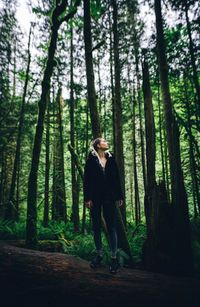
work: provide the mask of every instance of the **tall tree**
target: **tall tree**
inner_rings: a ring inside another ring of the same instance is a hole
[[[172,203],[174,214],[174,222],[176,226],[176,230],[174,234],[175,246],[175,260],[177,272],[183,272],[190,273],[192,269],[193,264],[191,243],[190,230],[190,225],[188,207],[187,197],[185,189],[182,169],[181,164],[180,150],[179,131],[177,123],[174,115],[170,91],[169,87],[168,70],[166,56],[165,37],[164,39],[163,22],[161,8],[161,0],[155,0],[154,4],[156,19],[157,41],[157,46],[160,76],[163,100],[164,108],[165,123],[167,135],[167,143],[169,152],[169,156],[171,180],[171,189]]]
[[[46,141],[45,164],[45,183],[44,202],[44,212],[43,223],[44,227],[47,227],[49,222],[49,181],[50,163],[50,113],[49,111],[50,105],[49,101],[47,105],[46,124]],[[50,100],[50,96],[49,94],[49,98]]]
[[[111,2],[113,10],[113,38],[114,60],[114,109],[114,123],[113,121],[115,135],[114,140],[114,151],[116,156],[116,160],[118,164],[121,181],[122,188],[124,196],[124,204],[121,210],[124,223],[126,228],[126,216],[125,193],[125,171],[124,164],[123,141],[122,117],[121,92],[121,81],[120,83],[121,75],[121,66],[119,56],[119,41],[118,24],[117,26],[118,20],[118,8],[116,0],[112,0]]]
[[[73,26],[71,22],[70,29],[71,36],[70,47],[70,137],[71,145],[74,149],[75,147],[75,129],[74,120],[75,110],[74,89],[74,58],[73,54],[74,50],[73,37]],[[79,215],[78,194],[77,175],[76,170],[76,166],[74,160],[71,155],[71,168],[72,188],[72,218],[74,225],[74,229],[75,231],[79,231],[79,226],[80,220]]]
[[[84,0],[84,33],[85,51],[86,73],[87,81],[87,85],[88,101],[90,113],[92,130],[93,138],[97,138],[97,137],[101,136],[101,130],[99,116],[97,105],[97,102],[95,86],[94,73],[93,66],[92,45],[91,21],[90,2],[90,0]]]
[[[42,90],[40,99],[39,104],[39,111],[34,142],[32,158],[31,167],[28,183],[27,213],[27,221],[26,244],[28,246],[33,246],[37,244],[37,208],[36,204],[37,200],[37,181],[39,161],[41,148],[42,139],[43,131],[44,119],[46,108],[48,101],[48,95],[50,88],[50,81],[53,71],[54,62],[54,58],[57,42],[58,36],[58,32],[59,28],[64,21],[68,22],[67,21],[74,16],[77,10],[77,6],[80,1],[76,1],[71,11],[67,15],[65,12],[68,2],[65,0],[60,1],[56,1],[56,5],[52,13],[52,17],[51,34],[50,43],[48,49],[48,56],[46,64],[43,78],[42,83]]]
[[[13,160],[15,155],[16,131],[16,127],[19,117],[19,110],[18,106],[22,101],[13,96],[11,78],[16,72],[15,62],[13,58],[19,54],[19,48],[20,40],[18,36],[18,26],[16,18],[16,1],[6,0],[1,0],[0,21],[0,103],[0,158],[1,164],[0,199],[1,213],[8,218],[8,209],[10,190],[12,178],[13,164]],[[16,41],[18,41],[18,45],[16,47]]]
[[[63,127],[62,120],[63,106],[62,91],[60,86],[57,93],[55,111],[56,120],[56,124],[54,136],[54,172],[54,177],[55,175],[54,182],[54,189],[53,193],[54,193],[53,199],[54,203],[53,204],[55,212],[54,213],[54,219],[60,221],[58,220],[62,220],[65,222],[67,221],[66,206],[66,200],[65,181],[64,160],[64,156],[63,133]]]
[[[198,2],[195,0],[177,0],[179,1],[170,0],[170,3],[171,1],[173,7],[179,10],[181,9],[184,12],[185,16],[187,29],[189,41],[189,51],[192,69],[193,75],[192,73],[193,78],[193,82],[195,87],[196,93],[197,108],[198,112],[198,118],[200,115],[200,86],[199,82],[198,75],[197,67],[195,59],[195,48],[194,43],[192,37],[192,33],[191,24],[189,18],[189,11],[190,7],[195,5]]]
[[[13,168],[11,184],[9,196],[9,202],[7,210],[6,218],[11,219],[17,220],[19,217],[19,208],[16,207],[16,199],[15,195],[17,179],[17,173],[19,173],[20,152],[21,148],[21,144],[22,132],[24,120],[25,105],[27,92],[29,76],[30,67],[31,59],[30,46],[31,38],[32,26],[30,27],[28,43],[27,56],[27,66],[26,70],[24,87],[22,101],[21,109],[19,119],[17,138],[16,145],[15,155]]]

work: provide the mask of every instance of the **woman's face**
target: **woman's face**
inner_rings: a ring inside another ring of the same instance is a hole
[[[107,150],[109,148],[108,143],[103,137],[98,145],[97,145],[99,149],[103,150]]]

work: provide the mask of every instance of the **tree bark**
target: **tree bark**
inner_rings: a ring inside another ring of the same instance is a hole
[[[96,138],[101,136],[101,131],[99,115],[97,106],[97,102],[95,86],[94,73],[93,67],[92,46],[91,22],[90,5],[90,0],[84,0],[84,33],[85,51],[86,73],[87,81],[87,85],[88,101],[90,113],[91,122],[93,138]]]
[[[28,45],[28,55],[26,73],[25,78],[25,82],[23,92],[22,102],[20,114],[19,121],[17,136],[16,146],[14,162],[12,175],[11,184],[9,195],[9,201],[7,210],[6,215],[6,219],[18,220],[19,216],[19,212],[16,207],[16,199],[15,194],[17,178],[17,171],[19,171],[20,152],[21,148],[21,142],[22,132],[24,121],[24,115],[26,99],[27,90],[28,84],[30,67],[31,59],[30,49],[31,33],[32,30],[30,26]]]
[[[50,104],[50,95],[47,107],[46,122],[46,144],[45,163],[45,183],[44,208],[44,212],[43,223],[44,227],[47,227],[49,222],[49,180],[50,162],[49,156],[50,154],[50,116],[49,112]]]
[[[136,119],[135,113],[136,103],[135,94],[135,90],[133,90],[132,105],[132,140],[133,158],[133,164],[134,182],[134,186],[135,212],[135,222],[137,226],[138,224],[140,219],[139,218],[139,212],[138,208],[140,207],[140,202],[139,193],[138,182],[137,163],[137,152],[136,133],[135,128],[136,124],[135,117]]]
[[[185,100],[187,115],[188,136],[189,140],[189,145],[190,163],[191,175],[192,179],[193,195],[194,208],[195,218],[197,215],[197,210],[196,205],[197,203],[198,210],[198,214],[200,214],[200,194],[198,182],[197,169],[196,160],[195,162],[194,148],[192,132],[191,113],[190,109],[189,100],[187,89],[186,79],[184,75],[184,92]]]
[[[112,0],[111,3],[113,10],[113,38],[114,60],[114,82],[115,80],[114,89],[114,130],[115,134],[114,141],[115,141],[114,146],[114,150],[116,158],[117,163],[119,168],[119,172],[121,180],[122,189],[124,197],[124,203],[120,210],[122,215],[123,221],[126,229],[126,211],[125,188],[125,176],[124,161],[123,144],[123,140],[122,117],[121,94],[121,80],[120,82],[121,75],[121,71],[119,55],[119,39],[117,22],[118,18],[118,11],[117,2],[114,0]]]
[[[139,113],[139,124],[140,130],[139,128],[140,134],[141,153],[142,170],[143,178],[144,192],[146,189],[146,168],[145,155],[144,140],[144,136],[142,116],[142,104],[140,83],[139,72],[139,58],[138,51],[136,48],[138,48],[139,47],[135,47],[135,55],[136,67],[137,86],[137,98]]]
[[[74,60],[73,53],[74,49],[73,42],[73,27],[71,23],[70,34],[71,32],[70,60],[71,58],[70,65],[70,137],[71,145],[74,149],[75,147],[75,136],[74,131],[75,133],[74,116],[75,110],[74,103],[75,105],[74,96],[74,69],[73,71],[74,64]],[[74,231],[79,231],[79,225],[80,221],[79,216],[79,211],[78,196],[77,185],[76,166],[72,157],[71,155],[71,170],[72,190],[72,218],[74,226]]]
[[[171,189],[172,203],[174,215],[174,221],[176,229],[174,235],[175,245],[175,253],[174,257],[177,269],[177,271],[184,272],[190,272],[193,268],[192,249],[191,244],[190,229],[189,212],[186,192],[185,189],[182,169],[181,164],[179,134],[178,126],[174,116],[169,86],[168,73],[168,69],[166,57],[165,41],[164,37],[162,16],[161,9],[161,0],[155,0],[154,4],[156,19],[157,40],[157,44],[159,67],[163,99],[165,120],[167,136],[167,143],[169,152],[169,156],[171,180]]]
[[[56,195],[54,199],[55,203],[55,219],[57,220],[61,220],[65,222],[67,221],[66,204],[65,180],[64,159],[64,155],[63,134],[62,117],[63,109],[63,105],[62,92],[61,87],[58,91],[57,95],[56,104],[56,111],[57,109],[56,115],[57,123],[55,137],[55,142],[56,146],[55,150],[56,154],[55,155],[55,184],[54,191]]]

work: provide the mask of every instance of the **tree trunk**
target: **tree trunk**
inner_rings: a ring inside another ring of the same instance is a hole
[[[138,51],[135,46],[135,54],[136,68],[137,86],[137,98],[139,113],[139,124],[140,130],[139,128],[140,136],[141,152],[142,170],[143,178],[144,192],[146,189],[146,168],[145,157],[144,138],[143,126],[142,119],[143,118],[142,111],[141,90],[140,86],[139,69],[139,58]]]
[[[144,246],[144,253],[143,255],[146,268],[157,271],[172,272],[174,269],[172,260],[173,240],[171,239],[173,226],[172,221],[171,208],[167,199],[166,189],[164,183],[160,183],[158,187],[156,184],[155,165],[156,155],[155,130],[154,116],[152,100],[152,94],[150,86],[148,62],[147,64],[144,54],[143,69],[143,88],[144,100],[145,122],[146,146],[147,177],[146,184],[144,206],[145,204],[145,213],[147,228],[147,237]]]
[[[17,170],[19,170],[19,167],[18,167],[20,159],[21,142],[22,132],[24,121],[25,102],[27,91],[28,82],[31,58],[30,50],[31,32],[31,26],[30,29],[28,43],[28,53],[27,66],[26,71],[24,88],[23,93],[21,109],[20,113],[18,129],[17,136],[16,146],[14,162],[13,170],[12,174],[11,185],[9,195],[9,202],[7,211],[6,216],[7,219],[18,220],[19,216],[19,212],[16,209],[16,199],[15,195],[17,174]]]
[[[71,30],[70,28],[71,36],[71,40],[70,59],[71,57],[70,66],[70,139],[71,145],[74,149],[75,147],[75,137],[74,133],[75,129],[74,124],[74,114],[75,110],[74,105],[74,69],[73,71],[74,64],[73,49],[74,51],[73,40],[73,28],[71,23]],[[72,190],[72,218],[74,226],[74,231],[79,231],[79,222],[80,224],[79,217],[79,210],[78,197],[77,184],[76,171],[76,167],[73,159],[71,155],[71,170]]]
[[[137,164],[137,153],[136,146],[137,148],[136,139],[136,132],[135,125],[136,127],[135,114],[136,103],[135,96],[135,92],[133,89],[133,94],[132,101],[133,99],[132,106],[132,140],[133,158],[133,164],[134,182],[134,189],[135,207],[135,222],[137,226],[139,222],[139,211],[138,209],[140,205],[139,192],[138,183]]]
[[[114,139],[115,141],[114,146],[114,150],[116,158],[117,163],[119,168],[119,172],[121,180],[122,189],[124,197],[124,203],[120,210],[122,214],[123,221],[126,229],[126,211],[125,188],[125,174],[124,163],[123,144],[123,140],[122,117],[121,94],[121,84],[120,80],[121,76],[121,72],[119,54],[119,39],[117,22],[118,18],[118,9],[116,0],[111,0],[111,4],[113,8],[113,38],[114,60],[114,81],[115,79],[114,92],[114,129],[115,135]]]
[[[41,147],[43,130],[43,126],[46,107],[48,100],[48,95],[50,88],[50,81],[53,70],[53,61],[56,48],[58,33],[58,24],[53,24],[52,27],[51,39],[48,51],[48,58],[47,62],[42,83],[42,89],[41,98],[39,102],[39,111],[35,137],[32,158],[31,168],[29,176],[28,186],[27,219],[27,234],[26,241],[28,246],[32,246],[36,245],[37,241],[37,225],[36,227],[37,219],[37,208],[36,204],[37,200],[37,177]]]
[[[90,268],[89,262],[78,257],[59,253],[52,253],[26,249],[7,245],[3,241],[0,244],[0,272],[1,294],[1,302],[2,306],[10,307],[17,306],[16,302],[20,301],[20,307],[26,307],[28,302],[29,307],[41,306],[45,307],[64,306],[77,306],[98,307],[102,306],[107,307],[119,307],[123,306],[130,307],[137,306],[144,307],[148,306],[181,307],[195,307],[199,306],[199,294],[200,282],[197,278],[189,277],[182,278],[174,276],[168,276],[142,270],[130,270],[130,268],[121,268],[120,272],[116,276],[112,276],[108,270],[107,264],[95,271]],[[9,293],[12,288],[12,295]]]
[[[187,91],[187,88],[186,79],[184,75],[184,88],[185,100],[187,115],[187,122],[188,130],[189,144],[190,164],[192,181],[193,193],[194,210],[195,216],[197,216],[197,212],[196,205],[197,203],[198,210],[199,215],[200,213],[200,193],[199,189],[197,172],[197,168],[195,160],[194,151],[194,147],[192,134],[192,130],[191,115],[189,103],[189,99]]]
[[[51,210],[51,218],[52,220],[56,220],[56,184],[56,146],[55,139],[53,141],[53,163],[52,186],[52,197]],[[54,83],[53,85],[53,121],[53,134],[54,138],[55,138],[56,132],[56,115],[55,117],[56,111],[55,93],[54,87]]]
[[[55,161],[54,159],[55,167],[55,176],[54,189],[54,193],[56,193],[54,197],[55,205],[54,203],[55,209],[55,219],[59,221],[60,220],[66,222],[67,218],[66,211],[66,203],[65,182],[64,161],[64,154],[63,137],[62,132],[63,134],[62,119],[62,114],[63,102],[61,94],[61,87],[58,91],[57,95],[56,104],[56,122],[55,145]]]
[[[187,28],[189,39],[189,47],[191,62],[193,73],[193,80],[196,92],[197,98],[197,116],[200,117],[200,88],[199,83],[197,70],[195,60],[194,49],[192,37],[191,31],[191,27],[188,15],[188,0],[186,0],[185,9],[185,14],[186,18]],[[197,122],[197,124],[199,128],[199,124]]]
[[[174,221],[176,229],[174,234],[175,246],[175,253],[174,257],[176,268],[178,272],[190,272],[193,268],[192,249],[191,244],[189,215],[188,208],[187,197],[185,189],[181,164],[179,135],[179,131],[177,123],[174,116],[169,86],[168,74],[168,70],[166,56],[165,42],[163,28],[163,23],[161,11],[161,0],[155,0],[154,4],[156,19],[157,41],[157,45],[159,65],[160,77],[162,90],[164,109],[165,121],[167,136],[167,142],[169,153],[169,160],[170,164],[172,205],[174,214]]]
[[[118,220],[117,227],[118,243],[118,247],[122,248],[126,252],[129,257],[130,264],[134,265],[133,264],[133,260],[129,243],[127,238],[126,231],[126,210],[125,201],[126,203],[125,196],[125,173],[124,166],[123,147],[123,143],[122,120],[121,97],[120,73],[121,74],[120,64],[119,57],[119,51],[118,49],[119,45],[119,41],[117,25],[118,11],[116,0],[112,0],[111,2],[113,10],[113,38],[114,60],[114,78],[115,82],[114,89],[114,120],[113,124],[114,128],[114,150],[119,170],[121,181],[122,189],[124,196],[124,203],[122,207],[118,209]]]
[[[78,0],[75,4],[76,7],[67,15],[62,19],[58,19],[64,12],[67,6],[67,1],[63,0],[60,5],[59,6],[57,1],[56,4],[57,4],[52,13],[52,19],[51,34],[50,43],[48,49],[48,56],[44,72],[42,83],[42,90],[40,100],[38,106],[39,106],[39,110],[37,123],[32,156],[31,168],[29,176],[28,185],[27,210],[26,238],[26,242],[27,246],[35,246],[37,243],[37,181],[39,162],[44,124],[44,120],[46,108],[48,100],[48,95],[50,88],[50,80],[53,72],[54,60],[54,56],[56,48],[58,35],[58,30],[60,26],[63,21],[67,21],[74,16],[77,10]]]
[[[157,95],[158,103],[159,119],[159,132],[160,148],[161,155],[162,167],[162,180],[167,188],[168,191],[168,187],[166,179],[165,168],[164,154],[163,137],[162,128],[163,118],[161,110],[161,106],[160,93],[160,86],[159,77],[158,79],[158,83],[157,87],[158,91]]]
[[[87,85],[88,101],[90,112],[91,122],[93,138],[96,138],[101,136],[101,130],[99,117],[97,105],[97,101],[95,88],[95,84],[93,67],[92,46],[91,22],[90,5],[90,0],[84,0],[84,33],[85,51],[86,73],[87,81]]]
[[[112,108],[112,120],[113,126],[112,124],[113,131],[112,135],[113,139],[112,141],[113,145],[114,147],[116,142],[115,139],[115,123],[114,125],[115,117],[115,108],[114,95],[115,97],[114,88],[114,84],[113,79],[114,81],[113,70],[113,42],[112,31],[111,14],[109,10],[109,38],[110,48],[109,53],[110,57],[109,61],[110,65],[110,74],[111,90]]]
[[[145,191],[146,197],[151,198],[152,194],[152,190],[154,189],[156,181],[155,172],[155,161],[156,157],[155,138],[155,129],[154,116],[152,100],[152,94],[150,86],[149,73],[148,62],[147,64],[146,60],[144,56],[143,69],[143,86],[144,102],[145,122],[146,144],[146,151],[147,173],[147,182]]]
[[[85,138],[85,161],[86,161],[88,154],[88,132],[89,128],[88,130],[89,124],[89,110],[88,105],[87,103],[86,110],[86,121]],[[86,207],[83,203],[83,212],[82,221],[81,232],[84,233],[85,231],[86,214]],[[83,180],[83,177],[82,178]]]
[[[50,163],[49,159],[50,151],[50,117],[49,113],[50,103],[50,95],[47,107],[46,122],[46,141],[45,166],[45,183],[44,208],[44,212],[43,223],[44,227],[47,227],[49,222],[49,177]]]

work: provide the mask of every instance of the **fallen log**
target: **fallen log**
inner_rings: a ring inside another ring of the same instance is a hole
[[[88,262],[75,256],[58,253],[43,252],[12,246],[8,242],[0,241],[0,265],[1,307],[28,306],[76,306],[124,306],[141,307],[145,306],[164,307],[182,307],[186,306],[195,307],[199,307],[200,301],[199,297],[200,283],[199,279],[191,277],[183,277],[171,276],[142,270],[122,268],[119,273],[111,276],[106,265],[94,271],[90,268]]]

